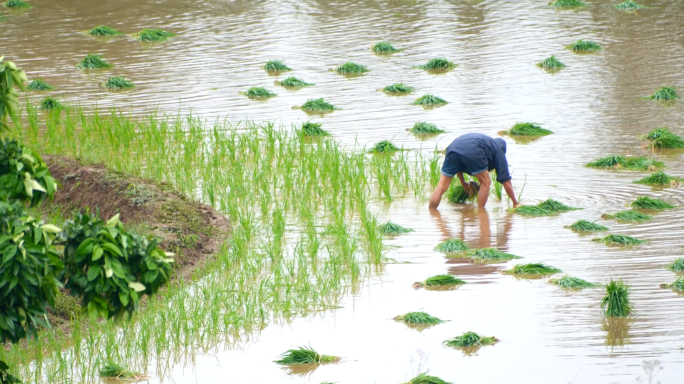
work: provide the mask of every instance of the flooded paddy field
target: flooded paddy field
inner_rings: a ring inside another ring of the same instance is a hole
[[[293,164],[325,164],[325,171],[301,174],[285,168],[287,156],[280,153],[268,172],[269,141],[212,138],[212,123],[195,124],[187,142],[169,134],[168,148],[152,140],[136,147],[134,135],[115,139],[92,134],[90,152],[69,147],[63,127],[39,124],[21,136],[39,150],[103,162],[115,168],[165,180],[229,215],[236,228],[250,228],[267,243],[249,248],[250,259],[267,258],[269,244],[281,244],[288,259],[316,236],[341,258],[334,273],[319,272],[314,263],[298,265],[325,285],[320,297],[307,285],[305,304],[286,294],[294,316],[275,299],[265,306],[266,319],[241,308],[241,318],[261,319],[259,328],[238,323],[221,337],[194,337],[170,344],[183,352],[122,350],[115,353],[104,346],[116,336],[104,337],[96,363],[114,356],[149,376],[148,382],[191,383],[236,382],[259,383],[402,383],[425,371],[454,383],[649,383],[649,365],[655,382],[678,383],[684,374],[684,296],[658,286],[678,278],[665,267],[684,254],[684,187],[634,184],[650,171],[587,168],[587,162],[609,155],[645,156],[663,162],[667,175],[684,178],[684,150],[651,148],[638,137],[662,126],[684,136],[684,104],[640,99],[666,84],[684,92],[684,4],[676,1],[641,1],[651,8],[628,13],[613,8],[617,1],[587,1],[585,7],[561,11],[542,1],[246,1],[158,2],[104,1],[96,6],[73,1],[32,0],[33,8],[0,21],[0,45],[4,54],[27,72],[29,79],[40,78],[57,89],[28,97],[35,105],[48,94],[67,104],[120,108],[138,119],[155,109],[172,114],[193,113],[207,121],[273,123],[277,131],[310,120],[329,132],[339,148],[301,149],[289,138],[274,140],[305,160]],[[494,136],[521,121],[535,122],[554,133],[531,141],[505,136],[514,185],[526,205],[550,198],[583,209],[542,217],[526,217],[509,212],[510,204],[491,196],[487,211],[443,201],[438,214],[427,211],[430,186],[429,160],[461,133],[480,132]],[[605,319],[599,304],[606,291],[600,287],[568,292],[542,279],[522,279],[500,273],[515,264],[543,262],[576,277],[602,284],[618,278],[630,285],[634,314],[626,319]],[[228,272],[242,255],[233,247],[223,258],[227,269],[209,269],[208,275],[253,282],[231,287],[254,293],[257,277],[280,284],[292,265],[270,266],[253,274]],[[475,249],[492,247],[524,258],[500,263],[481,263],[436,252],[434,246],[450,238],[459,238]],[[303,371],[286,369],[272,361],[288,349],[305,344],[342,361]],[[628,209],[631,202],[646,194],[678,206],[664,211],[645,211],[654,218],[641,222],[605,220],[600,216]],[[162,43],[141,43],[127,36],[100,40],[81,33],[101,23],[129,34],[145,28],[162,28],[177,35]],[[381,223],[391,221],[415,231],[383,241],[382,253],[390,261],[379,263],[371,249],[377,242],[359,217],[367,210]],[[35,379],[44,382],[99,382],[90,364],[70,363],[61,369],[49,364],[59,380]],[[443,341],[470,331],[500,340],[470,353],[441,345]],[[446,272],[467,282],[454,290],[413,289],[412,283]],[[392,318],[413,311],[422,311],[448,321],[419,331]],[[394,155],[393,166],[361,151],[385,139],[408,150]],[[313,115],[291,108],[320,97],[339,109],[327,115]],[[626,235],[650,242],[634,246],[610,246],[590,240],[610,233]],[[88,53],[99,53],[113,68],[83,72],[75,66]],[[419,121],[434,123],[447,133],[420,139],[406,131]],[[578,234],[565,227],[581,219],[598,222],[611,230],[594,234]],[[443,56],[458,67],[437,75],[414,67]],[[307,188],[287,185],[286,172],[310,187],[318,205],[299,202],[292,195]],[[391,201],[382,191],[383,170],[398,173],[405,162],[412,175],[391,182]],[[603,47],[595,54],[576,54],[564,48],[579,39],[595,41]],[[365,65],[370,72],[351,78],[329,71],[348,61]],[[97,85],[112,76],[126,77],[136,88],[113,92]],[[431,110],[410,103],[428,92],[449,102]],[[220,157],[222,153],[242,154],[261,165],[244,169]],[[291,75],[315,85],[291,91],[273,83]],[[249,179],[269,178],[291,197],[281,200],[260,188],[263,182]],[[389,96],[379,90],[397,82],[416,88],[409,96]],[[535,65],[553,54],[567,67],[550,74]],[[384,39],[403,51],[387,56],[373,54],[371,46]],[[260,67],[276,58],[294,70],[274,76]],[[278,96],[256,101],[238,93],[262,86]],[[124,142],[137,149],[128,161],[111,155]],[[340,232],[359,239],[356,250],[346,255]],[[282,243],[271,235],[279,216],[286,222]],[[367,191],[348,186],[364,179],[350,170],[362,168],[368,179]],[[350,205],[348,215],[332,200],[337,194]],[[140,340],[140,334],[129,328],[122,340]],[[219,292],[207,305],[232,298]],[[238,186],[256,190],[253,196],[236,192]],[[325,176],[320,191],[313,187],[316,176]],[[306,237],[309,224],[317,229],[313,238]],[[139,159],[155,166],[134,168]],[[350,225],[342,232],[341,218]],[[177,329],[168,321],[169,333]]]

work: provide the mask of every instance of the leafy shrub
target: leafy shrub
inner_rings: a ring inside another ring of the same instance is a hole
[[[21,382],[19,379],[12,375],[8,372],[9,368],[9,367],[4,361],[0,360],[0,384],[20,384]]]
[[[5,123],[5,116],[9,115],[13,119],[18,111],[18,98],[19,94],[15,86],[21,90],[24,90],[23,83],[28,80],[24,72],[16,67],[16,66],[12,61],[3,62],[5,56],[0,56],[0,130],[7,129],[7,125]]]
[[[48,197],[52,198],[54,192],[57,188],[57,183],[51,175],[47,167],[38,154],[29,148],[19,144],[16,140],[5,139],[0,142],[0,198],[8,199],[18,199],[24,201],[29,201],[34,205],[44,200]]]

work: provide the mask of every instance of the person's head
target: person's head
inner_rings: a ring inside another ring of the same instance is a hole
[[[494,138],[495,141],[499,147],[503,152],[505,154],[507,148],[505,140],[501,138]]]

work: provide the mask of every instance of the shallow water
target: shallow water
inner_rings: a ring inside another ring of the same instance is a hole
[[[271,120],[287,125],[310,119],[304,112],[290,108],[314,97],[322,97],[341,109],[323,117],[313,116],[344,145],[369,145],[388,138],[409,149],[440,150],[461,133],[477,131],[493,135],[519,121],[536,121],[556,134],[522,145],[508,138],[508,154],[517,191],[525,183],[523,199],[530,204],[549,197],[585,209],[537,219],[507,214],[505,204],[491,201],[487,216],[468,207],[442,204],[439,217],[429,215],[425,201],[402,199],[375,205],[381,220],[391,220],[417,231],[389,241],[394,247],[387,256],[398,261],[335,311],[284,326],[272,325],[239,347],[219,347],[216,353],[199,355],[195,365],[175,366],[163,382],[192,383],[232,382],[277,383],[399,383],[424,370],[453,382],[502,383],[619,383],[648,382],[641,362],[658,359],[664,369],[655,377],[663,383],[679,383],[684,372],[684,298],[657,286],[676,279],[663,265],[684,254],[684,187],[658,189],[631,183],[646,172],[593,170],[582,166],[593,158],[611,154],[647,155],[636,136],[665,125],[683,136],[684,111],[682,101],[668,107],[640,98],[667,84],[684,88],[684,27],[682,2],[642,0],[653,9],[630,13],[617,12],[609,1],[589,1],[589,6],[576,11],[557,11],[542,1],[503,2],[433,1],[205,1],[189,3],[175,0],[153,2],[101,1],[99,7],[75,1],[32,0],[34,8],[0,23],[0,51],[27,71],[29,78],[41,78],[58,88],[49,93],[73,101],[131,108],[136,115],[157,106],[168,112],[191,110],[206,118]],[[520,280],[497,273],[516,263],[542,261],[594,283],[621,277],[632,286],[636,315],[625,333],[603,327],[600,307],[601,289],[565,292],[541,280]],[[637,224],[600,221],[614,232],[650,240],[651,244],[627,248],[607,247],[562,227],[581,218],[597,221],[602,213],[620,211],[639,195],[649,193],[681,207],[656,214],[653,221]],[[446,259],[431,248],[448,237],[461,237],[474,247],[493,246],[525,258],[501,264],[480,264],[458,259]],[[308,343],[323,353],[343,356],[341,364],[323,366],[307,376],[290,375],[271,361],[287,348]],[[164,44],[143,44],[126,37],[98,41],[79,32],[103,23],[126,33],[157,26],[179,34]],[[441,341],[467,331],[498,337],[501,342],[469,356],[441,346]],[[412,282],[447,271],[469,282],[455,291],[437,292],[412,289]],[[450,322],[418,332],[392,320],[393,316],[421,309]],[[411,67],[443,55],[459,66],[448,74],[432,75]],[[87,73],[74,67],[86,53],[101,53],[115,68]],[[448,133],[421,141],[404,131],[418,121],[434,122]],[[684,178],[683,151],[664,151],[653,155],[667,164],[666,173]],[[350,79],[327,71],[348,60],[367,65],[372,72]],[[598,54],[576,55],[562,48],[579,38],[597,41],[605,48]],[[132,91],[108,92],[96,85],[115,75],[124,76],[138,85]],[[451,103],[429,111],[409,103],[428,91]],[[293,75],[317,85],[292,92],[273,85],[272,81]],[[418,89],[412,96],[389,97],[377,89],[401,81]],[[279,93],[277,98],[256,102],[237,93],[259,85]],[[406,50],[388,57],[374,56],[369,47],[383,38]],[[554,54],[569,67],[556,74],[547,74],[533,64]],[[270,76],[259,67],[276,57],[295,70],[278,77]]]

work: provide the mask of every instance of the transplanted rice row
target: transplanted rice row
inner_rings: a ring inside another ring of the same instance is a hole
[[[536,123],[524,122],[517,122],[510,130],[500,132],[503,134],[518,136],[543,136],[548,135],[554,133],[547,129],[543,128]]]
[[[309,346],[302,346],[295,349],[290,349],[279,356],[279,359],[273,362],[283,365],[318,364],[340,362],[340,357],[329,355],[324,355],[319,353]]]
[[[596,238],[592,241],[612,245],[637,245],[641,244],[648,243],[648,241],[635,238],[630,236],[622,235],[611,234],[601,238]]]
[[[416,67],[416,68],[425,70],[429,72],[445,72],[453,69],[457,67],[457,65],[449,61],[445,58],[436,58],[429,60],[426,64]]]
[[[277,96],[276,94],[264,88],[260,87],[252,87],[242,94],[250,98],[258,99],[262,99],[271,98]]]
[[[444,275],[438,275],[427,278],[424,282],[417,282],[412,285],[417,288],[422,287],[438,287],[454,285],[461,285],[466,283],[466,282],[451,275],[446,274]]]
[[[434,325],[442,323],[446,321],[430,315],[424,312],[409,312],[409,313],[395,317],[394,320],[398,321],[402,321],[408,324],[415,325]]]
[[[633,310],[633,306],[631,304],[629,299],[630,291],[630,287],[624,284],[623,280],[613,280],[611,279],[609,284],[606,285],[606,294],[601,303],[601,307],[604,311],[604,315],[607,317],[625,317],[631,314]]]
[[[428,375],[428,372],[421,373],[404,384],[452,384],[451,382],[447,382],[438,377]]]
[[[124,77],[120,77],[116,76],[118,77],[113,77],[109,78],[107,82],[105,83],[105,87],[111,89],[122,89],[131,88],[135,87],[130,81],[123,78]]]
[[[381,234],[391,236],[395,236],[404,234],[409,233],[415,231],[412,229],[406,228],[400,225],[390,222],[388,222],[379,226],[378,225],[378,229]]]
[[[676,177],[672,177],[661,171],[652,174],[642,179],[633,182],[638,184],[659,185],[671,185],[675,186],[679,184],[683,179]]]
[[[627,157],[619,155],[613,155],[597,159],[587,164],[588,167],[599,168],[607,168],[620,169],[633,170],[656,171],[665,167],[665,163],[645,157]]]
[[[567,46],[568,47],[565,48],[577,53],[581,53],[596,52],[601,50],[602,48],[598,43],[591,41],[581,39]]]
[[[168,40],[169,37],[173,37],[176,34],[160,29],[144,29],[139,32],[131,35],[136,39],[142,42],[162,42]]]
[[[347,62],[334,69],[338,74],[349,75],[355,75],[365,73],[369,71],[365,65],[358,64],[351,62]]]
[[[34,79],[26,88],[27,90],[32,91],[43,91],[52,90],[55,88],[54,87],[46,83],[42,80],[38,79]]]
[[[634,201],[630,204],[632,208],[636,209],[655,210],[660,210],[676,208],[676,206],[668,203],[662,200],[656,198],[652,198],[648,196],[640,196]]]
[[[304,81],[295,77],[291,76],[281,81],[276,81],[275,84],[287,88],[301,88],[310,86],[314,86],[316,84],[311,83],[307,83]]]
[[[569,289],[578,289],[600,287],[600,284],[594,284],[582,279],[566,275],[559,279],[550,279],[549,282],[553,284],[557,285],[562,288]]]
[[[666,128],[659,128],[652,131],[646,135],[640,136],[641,139],[648,140],[650,141],[650,146],[653,148],[684,148],[684,140],[680,136],[676,135]]]
[[[100,26],[95,27],[85,32],[88,35],[99,37],[109,37],[113,36],[124,35],[123,34],[114,29],[104,25],[100,25]]]
[[[391,95],[396,95],[409,94],[415,90],[415,88],[410,86],[405,85],[402,83],[397,83],[390,85],[386,86],[383,88],[383,92],[384,92]]]
[[[515,275],[551,275],[556,273],[563,272],[559,269],[542,263],[530,263],[528,264],[520,264],[516,265],[511,269],[507,270],[503,272],[504,274]]]
[[[376,43],[372,48],[373,52],[377,54],[389,54],[403,51],[403,49],[398,49],[393,46],[393,45],[386,41],[381,41],[383,42]]]
[[[566,65],[560,61],[554,56],[552,56],[548,58],[538,63],[537,62],[537,66],[541,68],[550,72],[557,71],[558,71],[566,67]]]
[[[452,238],[438,244],[434,249],[434,250],[438,252],[449,253],[458,253],[466,251],[470,249],[470,248],[462,239]]]
[[[421,122],[417,122],[409,131],[416,135],[433,135],[438,134],[446,132],[439,128],[433,123]]]
[[[613,214],[603,214],[601,218],[608,219],[614,219],[618,221],[645,221],[653,219],[653,217],[645,214],[638,211],[630,210],[621,211]]]
[[[677,93],[674,87],[664,86],[655,91],[652,95],[645,97],[645,99],[648,99],[660,101],[667,101],[680,99],[680,97]]]
[[[466,333],[444,341],[443,344],[450,347],[473,347],[491,345],[495,344],[499,340],[494,337],[479,336],[479,334],[472,332],[466,332]]]
[[[587,220],[578,220],[578,221],[567,227],[573,230],[579,232],[592,232],[607,231],[609,228],[601,225],[594,222],[591,222]]]
[[[103,60],[102,60],[100,55],[96,54],[87,54],[77,66],[77,68],[90,70],[94,69],[109,68],[113,66],[107,63]]]

